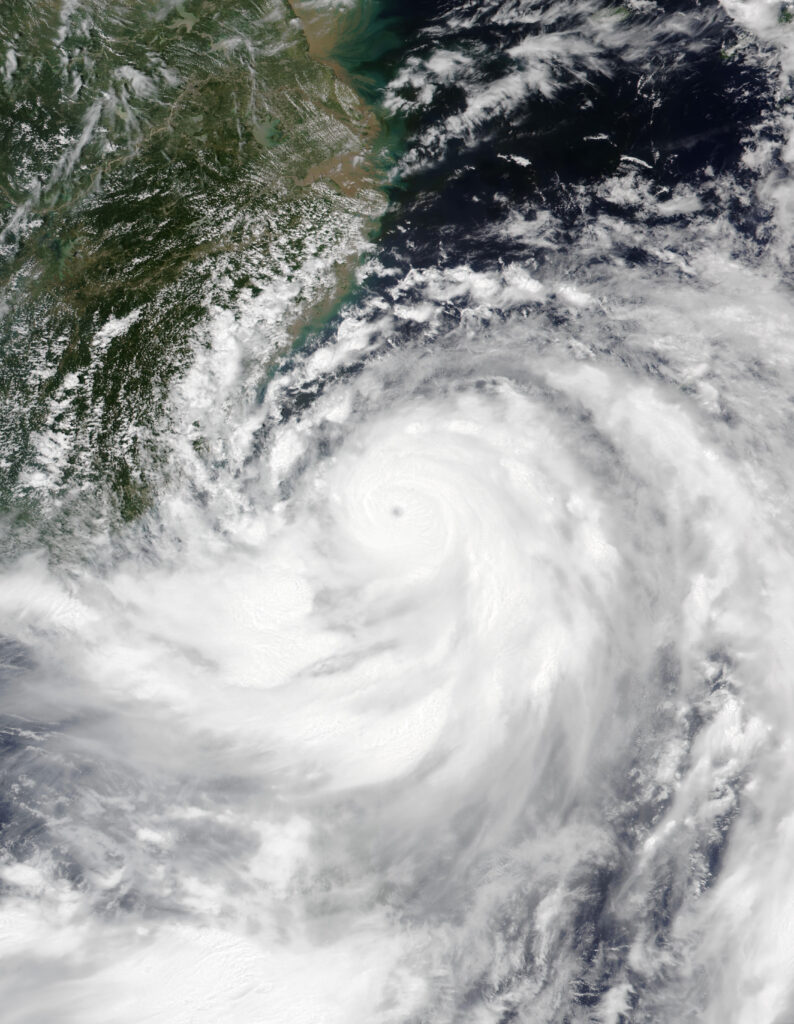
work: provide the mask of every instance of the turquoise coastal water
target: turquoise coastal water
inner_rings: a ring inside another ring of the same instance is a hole
[[[285,3],[148,2],[100,3],[5,3],[0,20],[0,136],[0,315],[3,409],[0,497],[13,540],[67,545],[77,516],[83,529],[105,529],[152,508],[165,475],[175,471],[173,445],[187,442],[198,458],[225,458],[198,408],[193,415],[173,401],[173,389],[214,343],[213,330],[220,329],[228,345],[235,330],[258,334],[240,355],[226,400],[239,401],[258,388],[274,356],[350,287],[354,266],[384,207],[384,169],[391,159],[379,142],[377,120],[359,96],[329,67],[311,57],[301,22]],[[377,57],[394,42],[374,7],[363,19],[355,13],[325,15],[331,34],[338,19],[344,24],[337,60],[355,67],[355,83],[363,83],[358,31]]]
[[[410,8],[322,0],[254,1],[0,3],[2,454],[5,553],[0,576],[0,996],[4,1024],[780,1024],[794,1020],[794,699],[791,621],[794,616],[794,33],[787,5],[758,0],[443,0]]]

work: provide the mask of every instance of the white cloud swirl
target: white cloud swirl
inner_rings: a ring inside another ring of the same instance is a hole
[[[217,426],[219,458],[193,490],[175,479],[158,512],[124,537],[125,554],[88,553],[81,567],[57,571],[32,555],[5,571],[0,589],[9,801],[0,924],[4,1019],[13,1024],[312,1022],[685,1021],[781,1024],[792,1011],[794,805],[792,799],[791,615],[794,608],[791,303],[783,260],[790,228],[778,218],[767,252],[737,229],[723,209],[757,191],[780,211],[781,170],[748,142],[744,161],[758,173],[749,187],[723,174],[661,194],[645,183],[643,162],[625,163],[595,191],[604,203],[575,238],[552,213],[512,209],[488,226],[490,245],[512,245],[510,261],[477,270],[462,263],[411,269],[343,316],[332,340],[296,359],[271,382],[263,410],[255,403]],[[225,375],[215,366],[190,376],[190,396],[215,409]],[[442,49],[434,66],[438,79],[469,72]],[[521,242],[549,259],[520,263]]]

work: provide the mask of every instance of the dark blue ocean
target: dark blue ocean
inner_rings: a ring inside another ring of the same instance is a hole
[[[0,163],[3,334],[7,385],[0,596],[3,791],[0,806],[0,990],[8,1024],[784,1024],[794,1019],[794,690],[791,677],[794,600],[794,299],[792,295],[794,9],[766,0],[691,3],[510,0],[405,5],[354,3],[125,3],[112,12],[95,2],[30,3],[0,38],[0,113],[12,157]]]

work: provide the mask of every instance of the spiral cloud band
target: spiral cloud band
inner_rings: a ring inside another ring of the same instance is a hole
[[[791,596],[790,565],[781,555],[773,502],[702,416],[646,379],[536,352],[526,373],[527,327],[498,325],[500,374],[480,375],[494,361],[453,346],[420,358],[403,352],[385,356],[362,375],[277,432],[265,474],[255,473],[249,486],[286,495],[235,515],[222,542],[191,518],[189,550],[145,567],[124,564],[100,585],[85,579],[65,591],[30,564],[19,571],[29,592],[17,642],[37,633],[44,664],[24,668],[26,704],[75,708],[55,744],[47,819],[79,852],[90,885],[70,900],[45,863],[6,870],[17,891],[39,892],[37,911],[21,894],[6,934],[7,954],[21,956],[46,932],[36,956],[74,1002],[73,1020],[127,1019],[123,993],[151,978],[171,991],[176,957],[175,1020],[189,984],[193,1015],[233,1004],[240,1019],[294,1005],[296,988],[339,1021],[357,1014],[402,1020],[430,1005],[438,1019],[454,1019],[461,991],[469,992],[474,1019],[492,1020],[511,1005],[532,1003],[540,1019],[554,1019],[566,992],[610,985],[598,1019],[615,1019],[638,987],[659,1018],[703,996],[715,1021],[737,993],[766,982],[765,998],[780,1005],[778,957],[785,957],[789,845],[779,840],[781,805],[790,792],[780,725],[790,720],[785,685],[787,630],[774,625]],[[142,919],[135,941],[86,913],[116,895],[123,878]],[[152,924],[155,906],[178,908],[203,924]],[[753,908],[741,945],[733,937],[744,900]],[[729,831],[733,837],[717,885],[709,883]]]
[[[386,87],[386,108],[418,119],[399,173],[423,181],[452,150],[460,161],[450,190],[481,161],[461,219],[423,250],[418,222],[444,216],[424,194],[369,255],[356,295],[326,329],[281,364],[258,394],[235,352],[246,310],[210,321],[211,347],[172,392],[180,423],[159,504],[116,542],[59,566],[30,550],[3,569],[1,596],[5,796],[0,937],[4,1021],[70,1024],[284,1024],[697,1021],[709,1024],[783,1024],[794,1015],[794,705],[791,681],[794,586],[790,228],[790,123],[773,104],[751,117],[732,93],[744,132],[736,161],[699,166],[662,188],[645,158],[626,153],[544,210],[509,200],[530,161],[499,127],[534,96],[548,102],[594,76],[661,76],[654,112],[677,82],[675,52],[694,67],[730,30],[765,98],[787,81],[785,25],[749,2],[690,13],[632,2],[635,21],[615,23],[594,5],[464,4],[429,29]],[[211,459],[189,442],[197,408],[213,422]],[[474,31],[502,32],[511,67],[495,64]],[[479,154],[481,132],[500,143]]]

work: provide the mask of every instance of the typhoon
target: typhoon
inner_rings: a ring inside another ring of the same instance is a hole
[[[3,408],[0,597],[0,995],[7,1024],[786,1024],[794,1019],[794,276],[794,7],[775,1],[460,0],[412,5],[328,2],[0,0],[0,324]]]

